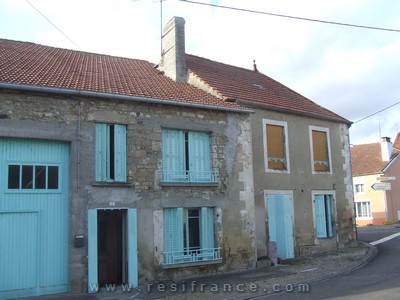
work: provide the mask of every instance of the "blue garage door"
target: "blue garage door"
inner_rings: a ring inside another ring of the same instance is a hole
[[[68,292],[68,231],[69,145],[65,143],[33,140],[0,138],[0,298],[13,298],[64,292]]]

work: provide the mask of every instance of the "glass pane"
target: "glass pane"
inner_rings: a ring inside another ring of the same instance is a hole
[[[46,187],[46,166],[35,166],[35,189],[45,189]]]
[[[26,165],[22,166],[22,189],[33,189],[33,166],[29,165]]]
[[[199,213],[199,209],[189,209],[188,211],[189,219],[188,217],[189,243],[189,249],[199,249],[200,247],[200,226]]]
[[[21,187],[19,186],[20,180],[20,166],[18,165],[9,165],[8,170],[8,189],[18,189]]]
[[[48,169],[48,189],[58,189],[59,185],[58,183],[59,181],[59,167],[57,166],[49,166]]]

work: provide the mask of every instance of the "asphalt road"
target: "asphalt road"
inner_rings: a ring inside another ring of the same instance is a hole
[[[354,299],[358,300],[391,299],[400,299],[400,235],[394,238],[375,245],[378,249],[378,253],[367,265],[352,272],[320,282],[312,284],[309,292],[304,292],[294,291],[290,293],[284,292],[267,296],[261,299],[294,299],[298,300],[307,299]],[[400,228],[383,226],[377,227],[372,227],[360,228],[358,231],[358,239],[362,241],[370,243],[400,232]]]

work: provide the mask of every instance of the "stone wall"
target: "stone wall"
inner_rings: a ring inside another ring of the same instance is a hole
[[[138,216],[138,232],[139,282],[164,278],[177,278],[190,272],[191,276],[255,265],[254,192],[252,181],[252,161],[250,119],[248,114],[127,101],[112,101],[89,98],[66,97],[55,95],[8,91],[3,90],[0,94],[0,136],[70,141],[71,146],[70,177],[70,249],[69,253],[70,269],[70,288],[72,292],[81,292],[86,290],[87,282],[87,239],[84,248],[74,248],[72,237],[78,233],[87,237],[87,209],[92,208],[123,207],[137,208]],[[200,207],[211,206],[216,207],[216,222],[217,238],[222,248],[224,263],[220,265],[182,269],[163,270],[159,264],[162,247],[162,208],[167,207]],[[191,185],[169,186],[161,184],[162,128],[171,128],[207,131],[211,132],[211,147],[212,167],[218,169],[220,178],[217,185],[195,186]],[[127,169],[128,183],[120,185],[96,183],[94,179],[95,153],[95,122],[127,124]]]

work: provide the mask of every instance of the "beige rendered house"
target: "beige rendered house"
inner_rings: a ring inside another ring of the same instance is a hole
[[[398,134],[393,145],[388,137],[383,137],[381,143],[376,143],[357,145],[351,148],[352,168],[354,191],[355,207],[356,225],[363,226],[372,224],[377,225],[387,224],[385,222],[399,222],[400,218],[400,187],[399,183],[400,177],[400,158],[399,153],[400,135]]]

